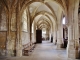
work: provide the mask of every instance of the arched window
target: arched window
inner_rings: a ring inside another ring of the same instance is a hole
[[[34,23],[33,21],[32,28],[32,33],[34,33]]]
[[[62,25],[63,23],[65,26],[66,20],[65,22],[65,17],[63,17],[62,21]]]

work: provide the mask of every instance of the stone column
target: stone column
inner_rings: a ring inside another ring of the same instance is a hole
[[[31,31],[32,29],[31,25],[32,27],[32,17],[30,15],[29,6],[28,9],[28,29],[29,35],[28,33],[30,42],[32,42],[32,31]]]
[[[79,41],[78,34],[76,39],[75,36],[76,35],[74,31],[75,30],[73,25],[71,26],[69,26],[68,29],[68,41],[67,50],[67,54],[69,58],[78,58],[78,54],[80,53],[78,53]],[[78,32],[77,30],[76,33]]]
[[[34,20],[34,43],[36,43],[36,24]]]
[[[79,0],[72,0],[74,1],[70,0],[69,0],[68,13],[69,26],[68,27],[68,41],[67,52],[68,58],[74,58],[72,59],[78,58],[78,52],[79,40],[79,36],[78,32],[79,34],[78,27],[78,10]]]
[[[21,34],[21,16],[20,5],[20,1],[18,4],[16,13],[17,17],[16,16],[17,22],[17,32],[16,45],[16,56],[21,57],[22,55],[22,47]]]
[[[75,56],[75,50],[74,41],[76,40],[73,39],[74,37],[73,33],[74,35],[73,30],[73,26],[69,26],[68,29],[68,41],[67,50],[67,54],[69,58],[74,58]]]
[[[62,10],[63,9],[59,8],[57,14],[58,14],[57,17],[57,27],[56,25],[57,29],[57,49],[61,49],[61,48],[63,44],[63,30],[62,17]]]
[[[7,35],[6,48],[6,54],[7,56],[11,56],[11,47],[10,49],[11,45],[10,47],[11,39],[11,33],[10,29],[11,25],[10,26],[11,21],[10,23],[11,19],[11,10],[9,8],[8,15],[7,14],[8,18],[7,16],[8,20],[7,23],[8,21],[8,28]]]
[[[49,40],[51,43],[51,37],[52,33],[51,35],[51,30],[49,30]]]
[[[46,33],[46,40],[48,40],[49,36],[49,30],[47,28]]]
[[[57,37],[57,33],[58,32],[54,31],[53,36],[53,43],[56,44]]]
[[[57,37],[57,32],[55,27],[53,34],[53,43],[56,44],[57,42],[56,43]]]
[[[34,34],[33,32],[34,36],[34,44],[36,41],[36,27],[34,23]]]
[[[59,49],[63,47],[63,28],[62,24],[59,24],[58,26],[57,37],[57,49]]]

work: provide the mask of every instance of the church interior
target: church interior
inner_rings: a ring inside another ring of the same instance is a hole
[[[80,58],[80,0],[0,0],[0,60],[79,60]]]

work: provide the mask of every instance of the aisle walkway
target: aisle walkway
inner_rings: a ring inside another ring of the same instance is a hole
[[[65,49],[58,50],[55,48],[57,47],[52,44],[54,43],[50,43],[47,41],[43,41],[43,43],[41,44],[37,44],[36,47],[33,52],[30,53],[30,56],[17,57],[7,58],[3,60],[74,60],[72,59],[67,59],[67,58],[66,54],[67,56],[66,51]],[[1,58],[0,60],[2,60]]]

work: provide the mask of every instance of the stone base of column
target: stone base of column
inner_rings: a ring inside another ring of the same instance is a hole
[[[61,49],[63,46],[63,44],[57,44],[57,49]]]
[[[55,39],[53,39],[53,44],[56,45],[57,43]]]
[[[58,44],[56,43],[58,42],[53,42],[54,45]]]
[[[23,56],[22,55],[22,48],[21,50],[17,50],[16,52],[16,56],[19,57]]]
[[[7,50],[6,51],[6,56],[14,56],[14,54],[13,50],[9,49]]]
[[[68,58],[76,59],[79,58],[79,54],[78,50],[72,49],[74,50],[68,50],[67,53]]]
[[[54,45],[56,45],[56,42],[53,42]]]

